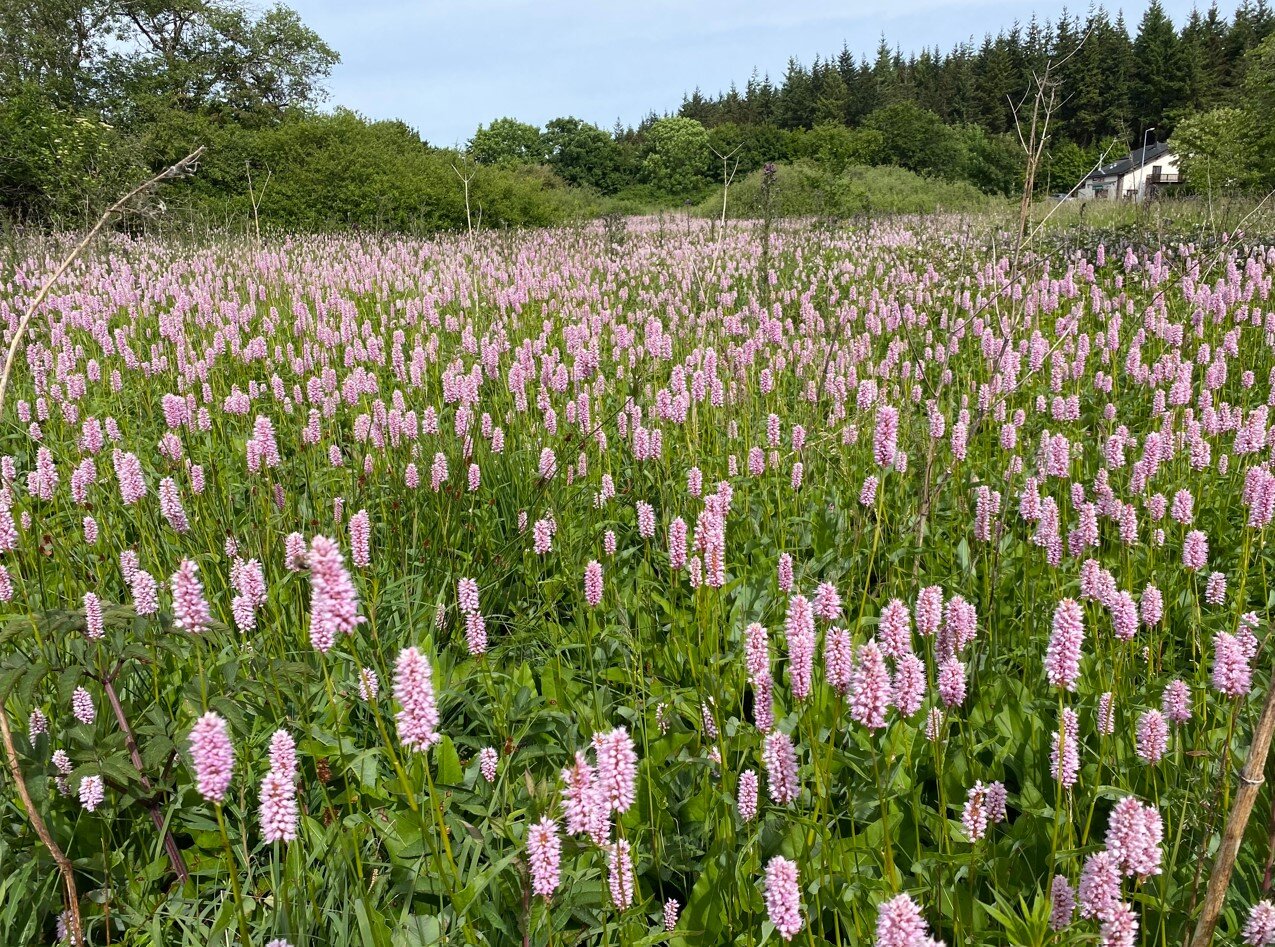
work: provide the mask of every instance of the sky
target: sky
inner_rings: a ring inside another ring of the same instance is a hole
[[[329,81],[329,105],[349,107],[373,119],[402,118],[434,146],[464,144],[480,124],[508,115],[540,126],[556,116],[575,116],[605,127],[637,124],[649,111],[676,111],[685,93],[699,87],[707,96],[726,89],[733,80],[742,89],[754,67],[778,80],[793,54],[807,65],[815,54],[836,54],[844,41],[855,54],[873,57],[881,35],[906,53],[937,45],[943,49],[1030,18],[1033,9],[1041,20],[1055,19],[1066,4],[1057,0],[1042,0],[1034,5],[993,0],[764,0],[327,0],[290,0],[289,5],[342,56]],[[1180,25],[1193,7],[1193,0],[1161,0],[1168,14]],[[1121,7],[1132,30],[1150,0],[1134,0]],[[1071,10],[1083,12],[1086,0],[1073,0]]]

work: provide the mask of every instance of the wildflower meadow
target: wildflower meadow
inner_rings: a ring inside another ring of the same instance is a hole
[[[721,226],[678,216],[527,232],[482,231],[425,239],[357,235],[194,241],[104,236],[55,281],[16,350],[0,435],[0,690],[7,745],[0,783],[0,944],[282,947],[464,945],[1176,945],[1192,940],[1237,798],[1257,794],[1212,939],[1221,944],[1275,944],[1272,791],[1246,770],[1271,678],[1267,531],[1275,512],[1275,245],[1238,232],[1166,237],[1075,229],[1023,245],[980,217],[891,218],[836,227],[770,220]],[[0,310],[9,338],[71,245],[48,235],[13,242],[0,269]]]

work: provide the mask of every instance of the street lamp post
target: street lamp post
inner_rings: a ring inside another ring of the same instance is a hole
[[[1147,185],[1146,157],[1147,143],[1149,136],[1152,132],[1156,131],[1156,127],[1152,126],[1144,131],[1144,143],[1142,151],[1140,168],[1141,174],[1140,186],[1139,190],[1143,200],[1145,200],[1148,192]]]

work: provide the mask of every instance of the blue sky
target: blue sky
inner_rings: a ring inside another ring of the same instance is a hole
[[[556,116],[573,115],[609,128],[617,119],[634,125],[650,110],[676,110],[684,92],[698,87],[707,94],[727,88],[733,79],[742,87],[754,66],[778,79],[790,54],[808,63],[815,53],[836,53],[844,40],[856,54],[873,55],[881,33],[906,52],[937,44],[943,48],[1030,17],[1033,9],[1041,20],[1057,18],[1065,3],[1046,0],[1034,5],[986,0],[890,0],[865,4],[854,0],[591,0],[290,0],[303,19],[343,56],[329,83],[330,104],[350,107],[372,118],[402,118],[434,145],[463,144],[477,126],[507,114],[540,125]],[[1192,0],[1161,0],[1179,25],[1192,9]],[[1137,0],[1122,7],[1132,30],[1149,0]],[[1083,13],[1087,0],[1073,0],[1072,9]],[[1229,16],[1232,4],[1219,4]]]

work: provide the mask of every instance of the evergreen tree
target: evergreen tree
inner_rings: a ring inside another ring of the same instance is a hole
[[[803,68],[797,59],[793,58],[789,60],[785,77],[777,98],[776,109],[777,124],[785,129],[809,128],[813,122],[815,103],[813,84],[810,73]]]
[[[1130,89],[1137,136],[1140,141],[1147,128],[1156,128],[1159,137],[1164,138],[1170,130],[1171,116],[1188,95],[1188,79],[1181,42],[1175,29],[1159,0],[1152,0],[1141,21],[1134,45],[1134,68]]]
[[[893,55],[883,34],[880,39],[872,72],[875,85],[876,104],[878,108],[891,104],[899,100],[899,77],[893,61]]]

